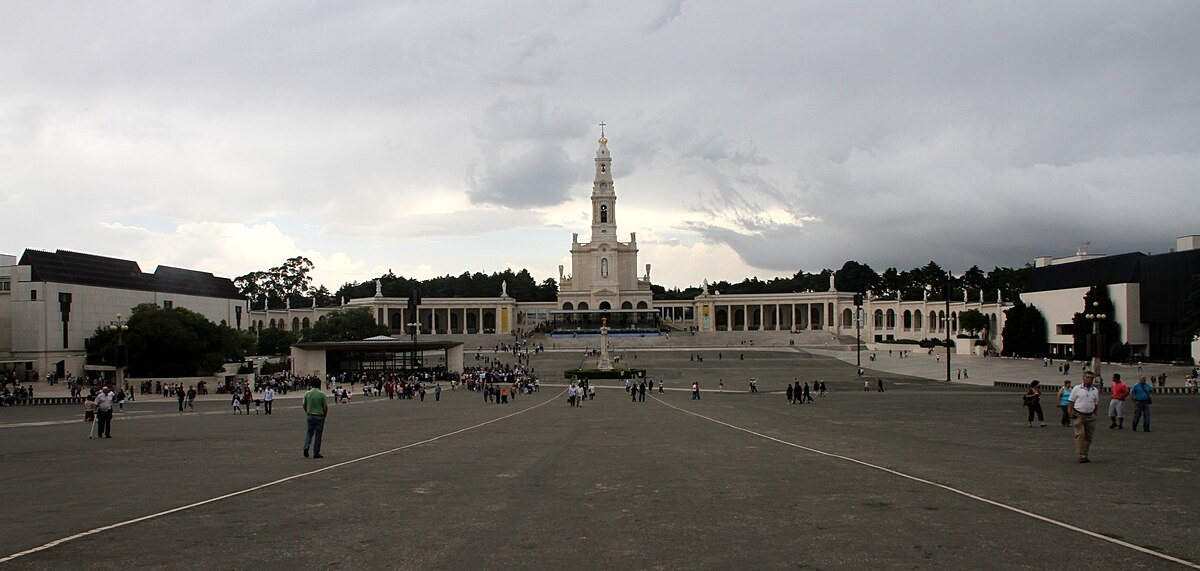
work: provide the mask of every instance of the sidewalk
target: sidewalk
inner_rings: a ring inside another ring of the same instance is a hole
[[[1033,359],[951,355],[951,382],[982,386],[993,386],[993,382],[1006,382],[1027,383],[1033,380],[1040,380],[1043,386],[1060,386],[1065,379],[1077,385],[1083,371],[1083,362],[1072,362],[1069,375],[1059,374],[1058,365],[1063,361],[1056,361],[1045,367],[1041,359]],[[915,349],[904,358],[899,357],[900,350],[893,350],[890,356],[887,349],[870,351],[863,349],[862,354],[862,367],[868,376],[882,376],[888,374],[897,374],[944,381],[946,377],[946,357],[944,349],[930,356],[925,349]],[[1140,374],[1136,366],[1102,363],[1099,371],[1107,386],[1113,373],[1120,373],[1123,380],[1128,383],[1136,382],[1139,374],[1156,375],[1167,372],[1167,387],[1181,387],[1190,371],[1188,367],[1154,364],[1145,364]],[[853,365],[856,361],[856,351],[803,348],[808,353],[836,358]],[[967,378],[959,378],[959,370],[967,371]],[[874,362],[868,360],[872,352],[878,356]]]

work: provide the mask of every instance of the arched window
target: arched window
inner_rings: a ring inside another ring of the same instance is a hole
[[[302,328],[304,329],[308,329],[311,325],[310,318],[306,317],[302,319]]]
[[[896,323],[896,314],[893,309],[889,309],[886,313],[886,323],[887,329],[895,329]]]
[[[842,327],[854,327],[853,314],[852,309],[845,308],[842,313]]]
[[[578,305],[578,310],[584,311],[589,309],[589,305],[585,302],[580,302]]]
[[[923,313],[919,310],[914,313],[914,330],[921,331],[923,327]]]
[[[610,310],[611,306],[609,302],[607,301],[602,301],[599,305],[599,309],[602,310]]]
[[[876,309],[874,312],[874,327],[881,330],[884,326],[884,314],[882,310]]]
[[[562,309],[568,311],[570,311],[574,309],[573,303],[569,302],[565,302],[563,305]]]
[[[600,271],[601,277],[606,278],[609,276],[609,266],[607,258],[602,258],[601,263]]]
[[[633,305],[631,301],[626,301],[622,303],[621,309],[625,310],[632,309],[633,309]]]
[[[639,309],[648,309],[648,304],[644,301],[639,301],[637,304],[636,308]]]
[[[911,330],[913,326],[913,316],[911,310],[905,310],[903,314],[903,329],[906,331]]]
[[[608,209],[607,205],[600,205],[600,223],[608,223]]]

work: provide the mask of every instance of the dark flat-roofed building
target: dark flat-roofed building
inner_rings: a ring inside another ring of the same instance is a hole
[[[17,370],[24,379],[35,373],[42,379],[48,373],[82,375],[86,357],[85,341],[98,327],[107,326],[121,315],[126,319],[138,304],[152,303],[164,308],[183,307],[201,314],[211,321],[242,329],[248,328],[248,307],[229,278],[216,277],[211,273],[159,265],[154,273],[144,273],[136,261],[62,250],[52,252],[29,249],[17,260],[12,256],[0,256],[0,360],[4,368]]]

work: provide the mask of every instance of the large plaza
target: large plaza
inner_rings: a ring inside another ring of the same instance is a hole
[[[1,537],[6,568],[396,568],[400,569],[559,568],[681,569],[776,568],[1166,568],[1200,560],[1196,544],[1195,447],[1200,397],[1156,395],[1153,434],[1100,429],[1090,465],[1075,464],[1070,431],[1057,426],[1052,394],[1044,398],[1050,428],[1026,428],[1017,390],[939,382],[868,367],[867,376],[886,378],[885,392],[863,391],[852,363],[784,346],[738,345],[622,351],[668,389],[636,404],[615,384],[603,386],[582,408],[568,408],[554,373],[579,364],[577,349],[550,350],[532,357],[545,386],[506,405],[485,404],[477,393],[445,390],[440,402],[360,397],[331,407],[322,461],[300,457],[304,418],[294,394],[279,401],[272,416],[234,416],[223,396],[203,397],[194,413],[179,415],[174,400],[144,396],[118,415],[111,440],[89,440],[78,408],[57,406],[4,408],[0,417],[1,476],[8,483]],[[830,393],[811,404],[788,405],[780,390],[793,379],[826,381]],[[961,360],[983,378],[998,359]],[[1012,361],[1028,376],[1041,372],[1040,362]],[[687,386],[700,379],[703,398],[692,401]],[[758,379],[759,394],[745,390],[751,377]],[[891,367],[885,354],[874,363]]]

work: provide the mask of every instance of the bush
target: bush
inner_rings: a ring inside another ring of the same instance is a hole
[[[614,369],[607,371],[603,371],[599,369],[574,369],[564,371],[564,378],[569,379],[576,377],[583,379],[605,379],[644,378],[646,373],[646,369]]]
[[[264,362],[260,368],[259,375],[268,375],[289,370],[289,364],[286,360],[280,362]]]
[[[916,340],[908,339],[891,339],[889,340],[885,340],[879,341],[879,343],[888,344],[919,344],[920,342]]]

